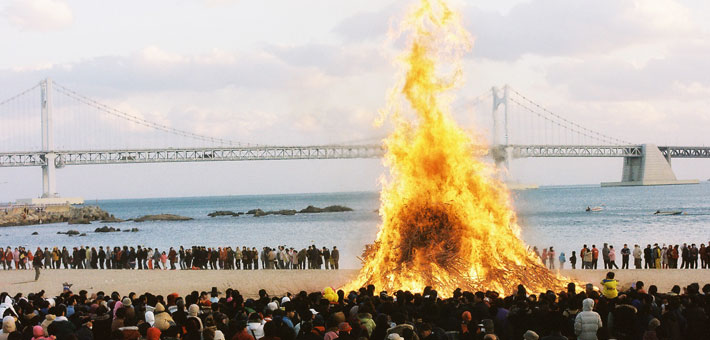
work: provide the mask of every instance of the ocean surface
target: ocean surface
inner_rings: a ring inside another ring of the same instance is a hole
[[[380,220],[376,211],[379,205],[379,194],[374,192],[201,197],[106,200],[90,201],[85,204],[96,205],[120,218],[127,219],[149,214],[169,213],[195,218],[191,221],[173,222],[158,221],[138,223],[134,222],[82,225],[57,224],[0,228],[0,245],[4,247],[22,245],[34,250],[38,246],[91,246],[142,245],[160,248],[198,245],[213,246],[244,246],[256,247],[284,245],[300,248],[312,245],[341,248],[341,268],[360,268],[358,258],[365,244],[375,240]],[[538,189],[513,192],[514,203],[522,230],[522,239],[531,246],[544,247],[554,246],[558,253],[563,250],[567,255],[584,244],[601,246],[605,241],[620,249],[623,244],[672,243],[706,243],[710,241],[710,183],[702,183],[698,185],[602,188],[598,186],[543,187]],[[208,213],[218,210],[246,211],[257,208],[264,210],[302,209],[309,205],[323,207],[336,204],[352,207],[355,211],[349,212],[257,217],[247,215],[236,217],[207,217]],[[136,233],[93,233],[94,228],[108,224],[122,229],[137,227],[141,231]],[[682,210],[685,214],[678,216],[653,216],[655,210]],[[73,229],[88,233],[85,237],[57,235],[57,231],[65,231]],[[605,209],[600,212],[584,212],[587,206],[600,206]],[[31,236],[35,230],[40,235]]]

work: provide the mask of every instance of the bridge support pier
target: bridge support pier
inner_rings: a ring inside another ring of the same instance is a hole
[[[673,172],[671,167],[670,154],[664,156],[656,145],[652,144],[644,144],[642,147],[642,157],[624,157],[622,176],[621,182],[605,182],[601,183],[601,187],[624,186],[641,186],[664,185],[689,184],[698,184],[699,180],[678,180]]]

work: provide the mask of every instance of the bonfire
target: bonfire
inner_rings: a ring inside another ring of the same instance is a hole
[[[382,118],[390,120],[396,128],[384,141],[386,149],[385,163],[390,173],[383,181],[380,212],[382,223],[375,242],[367,247],[363,255],[363,265],[357,278],[343,288],[356,289],[372,283],[377,289],[421,291],[428,285],[444,296],[451,295],[454,289],[493,291],[510,294],[522,283],[530,292],[562,288],[565,281],[545,268],[538,257],[520,240],[518,226],[508,190],[497,177],[494,168],[483,160],[483,144],[458,125],[451,116],[449,104],[454,96],[449,91],[460,85],[462,77],[461,56],[471,48],[471,38],[461,24],[459,15],[442,0],[421,0],[403,21],[401,33],[408,35],[408,47],[402,58],[402,78],[391,92]]]

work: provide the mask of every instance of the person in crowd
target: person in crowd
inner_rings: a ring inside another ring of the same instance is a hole
[[[622,268],[620,269],[629,269],[629,259],[631,252],[631,250],[629,249],[627,244],[624,244],[623,248],[621,249],[622,261]]]
[[[564,252],[561,252],[559,258],[559,269],[562,270],[564,269],[564,265],[566,261],[565,254]]]
[[[574,323],[574,330],[578,340],[597,340],[597,332],[603,325],[600,315],[595,311],[593,311],[594,304],[594,300],[590,298],[585,298],[582,303],[582,311],[576,317]]]
[[[569,259],[572,269],[576,269],[577,257],[574,250],[572,253]]]
[[[614,248],[613,245],[611,245],[609,246],[608,257],[608,269],[619,269],[619,268],[616,263],[616,253]]]

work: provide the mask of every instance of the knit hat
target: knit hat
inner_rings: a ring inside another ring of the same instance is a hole
[[[527,340],[538,340],[539,338],[538,334],[535,332],[531,330],[528,330],[523,336],[524,339]]]
[[[283,304],[287,302],[290,302],[291,301],[289,297],[286,296],[281,299],[281,304]]]
[[[158,328],[152,327],[147,330],[146,339],[149,340],[160,340],[161,332]]]
[[[660,326],[660,321],[656,318],[654,318],[650,320],[648,326],[648,330],[654,331],[652,330],[654,330]]]
[[[40,337],[44,336],[44,329],[42,328],[43,327],[38,325],[33,327],[33,336],[36,337]]]
[[[397,333],[392,333],[388,335],[387,339],[390,340],[403,340],[403,338]]]
[[[125,308],[126,307],[130,307],[132,304],[132,302],[130,298],[126,297],[122,300],[122,303]]]
[[[267,304],[267,309],[271,311],[273,311],[279,308],[278,307],[278,306],[275,301],[274,303],[273,301]]]

